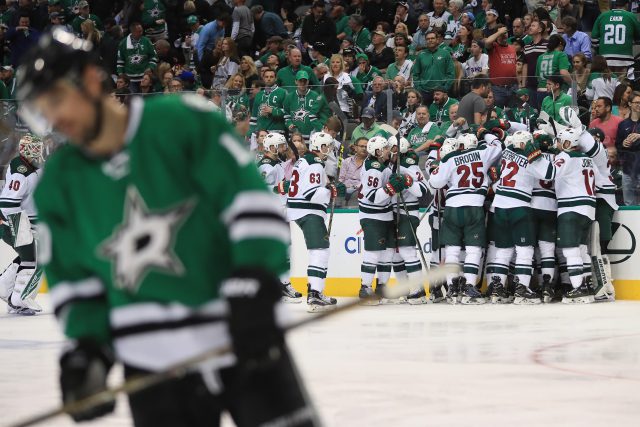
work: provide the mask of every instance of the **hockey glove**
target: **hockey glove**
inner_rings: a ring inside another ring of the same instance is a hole
[[[539,147],[535,141],[534,142],[528,141],[524,148],[524,153],[527,157],[530,164],[531,163],[538,159],[542,156],[542,153]]]
[[[499,180],[500,176],[500,171],[499,167],[495,166],[491,166],[488,171],[490,178],[492,182],[496,182]]]
[[[484,123],[484,127],[490,129],[496,129],[498,128],[502,130],[508,130],[511,126],[510,122],[508,120],[500,119],[491,119],[493,120],[489,120]]]
[[[330,190],[331,194],[331,199],[334,199],[338,197],[338,192],[337,187],[333,184],[331,183],[326,185],[326,188]]]
[[[434,138],[432,143],[430,144],[429,149],[440,149],[444,141],[445,137],[443,135],[439,135]]]
[[[277,185],[273,187],[273,192],[277,194],[284,195],[288,193],[290,185],[289,181],[283,180],[285,181],[280,181]]]
[[[335,185],[337,192],[338,197],[344,197],[346,194],[346,188],[345,184],[341,182],[337,182]]]
[[[534,133],[533,138],[536,144],[540,147],[541,151],[545,152],[549,152],[553,147],[554,143],[552,137],[549,135],[545,133]]]
[[[243,267],[222,282],[220,292],[226,299],[229,305],[229,329],[236,357],[241,366],[251,369],[272,361],[280,353],[276,350],[284,344],[284,335],[282,330],[276,322],[275,313],[276,306],[282,295],[281,284],[277,277],[271,273],[259,267]]]
[[[89,339],[79,339],[72,348],[64,352],[59,360],[61,369],[60,380],[63,402],[66,405],[93,395],[106,389],[106,382],[108,373],[113,363],[113,355],[110,349]],[[115,407],[115,401],[111,401],[73,412],[69,414],[76,422],[89,420],[106,415],[114,411]]]

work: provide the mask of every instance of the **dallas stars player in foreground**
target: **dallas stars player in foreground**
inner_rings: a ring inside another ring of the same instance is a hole
[[[62,397],[67,404],[105,388],[106,376],[115,358],[124,365],[125,377],[157,371],[201,353],[232,344],[234,350],[179,378],[162,383],[130,396],[129,402],[135,426],[201,426],[218,425],[222,410],[228,410],[238,426],[275,425],[294,418],[298,425],[317,425],[315,413],[306,399],[275,317],[282,290],[277,276],[285,271],[289,230],[278,202],[262,181],[248,152],[243,149],[230,125],[201,98],[172,96],[134,100],[126,110],[105,91],[108,74],[98,66],[90,43],[56,28],[44,36],[26,56],[17,74],[22,113],[33,128],[38,127],[34,117],[42,117],[72,142],[52,155],[34,196],[41,220],[39,231],[45,271],[50,284],[52,304],[69,341],[60,360]],[[113,401],[72,414],[76,420],[92,419],[114,410]],[[175,122],[183,124],[176,133]]]
[[[19,155],[11,161],[7,169],[4,186],[0,195],[0,210],[2,221],[0,228],[2,239],[14,249],[18,255],[0,276],[0,298],[6,302],[9,314],[33,315],[42,310],[35,300],[41,281],[41,270],[36,270],[36,249],[32,231],[37,215],[33,199],[33,193],[40,177],[40,168],[44,160],[43,155],[43,141],[30,133],[20,139],[18,146]]]

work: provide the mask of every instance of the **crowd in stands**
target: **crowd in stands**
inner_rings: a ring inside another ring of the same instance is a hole
[[[561,106],[572,105],[579,109],[585,126],[599,128],[621,188],[620,200],[627,204],[640,204],[640,112],[640,94],[635,77],[633,42],[640,38],[636,1],[554,0],[424,0],[402,1],[376,0],[116,0],[112,1],[60,0],[0,0],[0,62],[0,98],[10,103],[15,89],[15,72],[25,51],[48,29],[58,24],[90,41],[113,77],[113,94],[125,104],[132,95],[157,96],[164,93],[193,92],[205,97],[235,123],[252,150],[259,152],[265,132],[281,132],[302,150],[311,133],[329,129],[339,141],[349,141],[339,178],[353,194],[366,153],[363,141],[377,135],[388,136],[392,128],[407,138],[416,152],[426,154],[451,124],[462,118],[474,126],[494,117],[530,124],[533,129],[542,110],[555,119]],[[631,11],[614,27],[601,19],[610,8]],[[612,52],[609,40],[619,47]]]

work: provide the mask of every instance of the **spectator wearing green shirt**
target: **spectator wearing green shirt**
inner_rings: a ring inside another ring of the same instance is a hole
[[[282,66],[286,63],[286,56],[282,45],[283,39],[281,36],[271,36],[271,37],[267,39],[266,44],[267,50],[264,55],[260,56],[256,65],[259,67],[266,65],[268,61],[269,55],[275,55],[279,60]]]
[[[371,41],[371,35],[369,29],[364,26],[364,17],[358,14],[354,14],[349,17],[348,26],[345,30],[345,34],[353,39],[353,44],[363,51],[370,45]]]
[[[313,72],[311,68],[305,65],[302,65],[302,56],[301,51],[297,48],[293,48],[289,50],[288,59],[289,65],[280,69],[277,73],[277,82],[278,86],[283,88],[290,93],[296,90],[296,74],[300,71],[305,71],[309,76],[309,83],[312,89],[318,89],[319,85],[319,82],[316,76]]]
[[[441,130],[434,122],[430,121],[429,109],[426,105],[421,105],[416,110],[416,126],[411,130],[407,136],[407,139],[416,153],[424,152],[423,154],[429,153],[430,149],[435,147],[433,143],[436,137],[441,134]]]
[[[411,70],[414,62],[408,59],[407,58],[409,52],[407,46],[396,46],[394,49],[395,62],[389,65],[386,71],[386,80],[394,80],[395,77],[399,75],[403,77],[408,82],[411,78]]]
[[[82,36],[82,32],[81,25],[85,20],[89,19],[95,23],[95,27],[101,31],[105,30],[99,17],[94,14],[90,14],[90,7],[88,1],[81,1],[78,5],[79,9],[79,13],[73,20],[71,24],[73,30],[78,36]]]
[[[358,66],[355,76],[361,84],[363,91],[370,90],[371,83],[376,76],[380,76],[384,75],[375,67],[370,65],[369,58],[365,53],[359,53],[356,55],[356,59]]]
[[[547,88],[547,80],[550,75],[561,76],[564,81],[563,89],[567,89],[571,83],[571,77],[570,73],[571,67],[571,63],[568,56],[564,51],[566,43],[562,36],[555,34],[550,37],[547,48],[547,52],[539,56],[537,60],[536,75],[538,78],[537,95],[539,103],[548,95]]]
[[[437,35],[435,31],[429,31],[426,36],[427,49],[422,50],[416,59],[412,69],[412,75],[414,87],[420,91],[425,105],[430,105],[433,99],[433,92],[436,87],[441,86],[448,91],[455,78],[455,67],[450,54],[443,50],[438,48]]]
[[[429,112],[431,120],[438,124],[440,126],[441,123],[449,120],[449,108],[453,105],[457,104],[459,100],[449,97],[446,90],[442,87],[437,87],[434,89],[433,102],[429,107]]]
[[[564,79],[560,76],[552,76],[547,76],[547,90],[550,94],[543,100],[541,110],[545,112],[556,121],[560,121],[559,112],[560,108],[564,106],[571,106],[572,102],[572,97],[562,91],[562,87],[564,83]]]
[[[365,138],[368,140],[375,136],[382,136],[386,138],[390,136],[387,132],[382,129],[379,124],[375,122],[375,112],[373,108],[369,107],[363,109],[361,116],[361,124],[359,125],[353,130],[351,140],[356,141],[361,138]]]
[[[338,4],[334,4],[331,10],[329,15],[335,23],[336,27],[336,38],[339,40],[343,40],[347,35],[346,30],[347,32],[348,26],[349,16],[346,15],[344,6]]]
[[[513,35],[507,39],[507,44],[513,44],[516,39],[521,39],[524,45],[529,44],[533,42],[533,38],[527,34],[526,35],[526,30],[524,22],[522,18],[517,17],[513,21],[512,25],[512,29]]]

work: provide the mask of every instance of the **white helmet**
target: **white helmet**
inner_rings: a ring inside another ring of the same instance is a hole
[[[577,111],[577,107],[567,106],[563,106],[558,111],[558,121],[561,125],[568,126],[572,128],[579,129],[580,131],[584,130],[584,126],[580,119]]]
[[[578,148],[578,141],[581,134],[581,130],[569,128],[560,133],[557,137],[556,141],[560,143],[560,149],[564,151],[568,151],[574,148]]]
[[[331,148],[333,144],[333,137],[327,133],[322,132],[318,132],[311,136],[310,140],[309,149],[316,152],[322,152],[321,147],[325,145]]]
[[[368,140],[367,145],[367,152],[372,156],[377,157],[376,150],[382,150],[389,145],[388,140],[381,136],[375,136]]]
[[[443,158],[450,153],[457,150],[459,147],[458,139],[454,138],[446,138],[443,143],[440,149],[440,156],[441,160]]]
[[[37,167],[41,166],[44,162],[43,151],[43,141],[38,137],[32,134],[25,134],[20,140],[18,146],[19,155],[29,161],[32,165]]]
[[[389,146],[393,147],[397,145],[398,143],[398,138],[399,140],[399,152],[404,154],[405,153],[409,150],[410,146],[410,145],[407,139],[401,136],[393,136],[389,137],[388,142]]]
[[[524,149],[527,143],[532,142],[533,138],[531,133],[527,131],[517,131],[508,138],[506,145],[520,150]]]
[[[286,145],[286,141],[285,137],[281,134],[277,133],[270,133],[264,138],[263,143],[264,149],[275,154],[279,145]],[[272,146],[276,151],[271,151]]]
[[[464,149],[464,150],[476,148],[478,144],[478,140],[475,134],[471,133],[465,133],[467,134],[462,134],[458,139],[458,144],[459,148]]]

